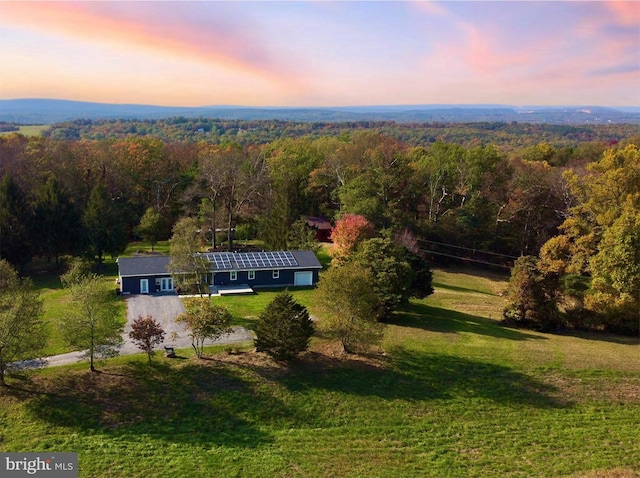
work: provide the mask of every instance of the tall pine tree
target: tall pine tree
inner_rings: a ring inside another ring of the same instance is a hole
[[[26,196],[18,184],[11,176],[5,175],[0,183],[0,258],[5,259],[21,272],[25,265],[30,261],[32,253],[31,245],[32,231],[33,224],[31,210],[27,201]]]

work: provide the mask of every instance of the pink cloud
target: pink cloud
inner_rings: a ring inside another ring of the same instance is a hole
[[[610,1],[604,2],[604,6],[614,15],[616,20],[620,25],[632,27],[635,26],[640,26],[640,2],[634,1],[621,1]]]
[[[162,7],[162,3],[145,3],[137,5],[149,10],[151,22],[140,10],[120,9],[118,2],[107,4],[90,2],[62,3],[49,2],[35,3],[8,2],[3,4],[3,15],[5,19],[40,32],[47,31],[88,42],[107,44],[117,48],[125,48],[138,51],[144,50],[153,55],[171,56],[255,75],[269,81],[291,85],[291,78],[287,68],[262,47],[263,42],[246,34],[246,30],[234,29],[230,24],[223,21],[210,21],[208,25],[194,22],[181,22],[179,16],[168,17],[169,8],[162,14],[150,11]]]

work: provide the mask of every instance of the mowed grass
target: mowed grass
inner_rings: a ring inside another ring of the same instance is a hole
[[[28,272],[40,294],[44,307],[43,319],[45,323],[47,338],[46,346],[40,355],[47,356],[69,352],[72,350],[66,341],[62,334],[60,326],[68,317],[71,298],[69,290],[64,288],[60,279],[63,269],[57,270],[53,264],[37,259],[29,267]],[[117,266],[113,260],[106,260],[100,273],[104,283],[115,291],[115,280],[117,276]],[[122,321],[126,321],[126,304],[122,301],[117,304]]]
[[[44,131],[50,127],[49,125],[20,125],[18,131],[0,132],[0,135],[7,135],[11,134],[16,133],[26,136],[40,136],[42,133]]]
[[[143,355],[120,357],[101,366],[102,374],[89,374],[86,364],[29,373],[9,378],[10,388],[0,392],[0,451],[77,451],[80,458],[80,476],[111,477],[173,476],[270,477],[494,477],[513,476],[627,477],[640,476],[640,347],[631,338],[591,335],[553,335],[501,327],[495,322],[504,303],[505,278],[461,270],[435,271],[435,294],[397,314],[387,328],[382,353],[366,357],[341,355],[336,344],[320,337],[299,363],[287,368],[249,350],[234,355],[214,348],[206,360],[197,360],[186,350],[177,361],[157,356],[150,367]],[[251,296],[224,297],[237,317],[253,317],[274,292],[267,291]],[[293,291],[302,303],[310,291]]]

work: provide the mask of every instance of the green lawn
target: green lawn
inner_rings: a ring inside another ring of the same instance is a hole
[[[40,136],[44,130],[50,127],[49,125],[24,125],[19,127],[19,131],[15,132],[11,131],[12,132],[0,132],[0,135],[8,135],[13,133],[17,133],[21,134],[25,136]]]
[[[186,349],[176,361],[157,356],[149,367],[143,355],[121,357],[101,366],[102,373],[90,375],[85,364],[10,377],[10,389],[0,392],[0,451],[78,451],[80,458],[80,476],[111,477],[181,476],[260,477],[623,477],[640,476],[640,349],[636,339],[585,334],[554,335],[500,327],[495,320],[504,303],[501,294],[507,284],[503,277],[450,270],[434,272],[435,294],[397,314],[388,327],[382,353],[369,357],[341,356],[333,345],[320,338],[301,362],[288,369],[250,351],[232,355],[215,348],[207,360],[198,361]],[[275,293],[266,291],[254,296],[222,297],[236,317],[254,317]],[[310,301],[310,291],[292,291],[300,303]]]
[[[55,355],[72,351],[62,336],[58,324],[65,319],[68,313],[70,297],[69,291],[63,287],[60,278],[61,270],[56,270],[54,265],[38,259],[29,265],[28,273],[32,279],[35,286],[40,291],[40,296],[44,303],[44,319],[48,336],[46,346],[42,353],[43,356]],[[104,264],[102,272],[103,280],[115,291],[115,280],[117,276],[117,266],[112,259],[107,259]],[[126,316],[126,306],[123,301],[120,305],[123,322]]]
[[[126,249],[121,256],[130,256],[136,253],[152,253],[152,248],[151,243],[140,241],[129,243]],[[153,245],[153,252],[160,254],[169,254],[170,245],[168,241],[160,241]]]

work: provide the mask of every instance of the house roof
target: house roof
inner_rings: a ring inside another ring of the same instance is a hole
[[[318,216],[308,216],[307,219],[307,224],[312,227],[322,230],[331,230],[332,226],[330,222],[327,218]]]
[[[169,273],[167,268],[169,263],[170,257],[165,255],[150,255],[146,256],[120,257],[117,259],[119,274],[122,277],[142,276],[165,275]]]
[[[310,250],[305,250],[303,251],[292,251],[292,253],[296,259],[300,267],[309,268],[314,268],[321,269],[322,266],[314,252]]]
[[[307,250],[305,251],[246,252],[233,253],[229,252],[215,252],[202,254],[211,262],[211,271],[267,270],[304,269],[321,269],[322,266],[313,251]],[[165,275],[169,273],[167,268],[170,256],[148,256],[122,257],[117,260],[120,277]]]

